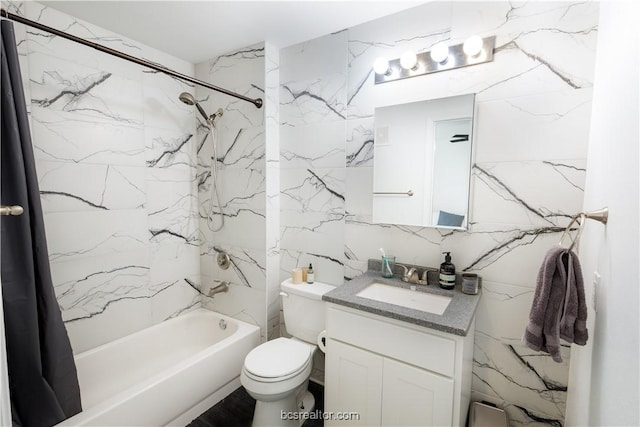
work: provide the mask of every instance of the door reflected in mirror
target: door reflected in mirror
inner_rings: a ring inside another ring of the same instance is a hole
[[[446,228],[467,229],[469,212],[469,191],[473,134],[474,93],[446,98],[375,108],[373,207],[373,222]]]

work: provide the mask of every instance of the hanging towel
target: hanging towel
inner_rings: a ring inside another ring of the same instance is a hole
[[[562,362],[560,351],[560,338],[572,343],[585,345],[588,337],[586,326],[587,311],[584,295],[584,284],[580,264],[576,254],[558,245],[548,251],[540,268],[537,279],[537,284],[527,326],[523,339],[526,345],[533,350],[548,352],[556,362]]]

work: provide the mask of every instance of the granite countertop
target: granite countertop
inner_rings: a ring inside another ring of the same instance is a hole
[[[332,303],[349,307],[382,316],[391,318],[449,333],[462,336],[466,336],[469,330],[481,295],[481,291],[476,295],[469,295],[461,292],[460,283],[457,283],[453,290],[447,290],[440,288],[437,284],[423,285],[415,285],[404,282],[398,278],[387,279],[382,277],[378,270],[369,270],[364,274],[351,280],[323,295],[323,300]],[[357,296],[356,294],[374,282],[409,289],[414,286],[417,292],[425,292],[453,297],[451,301],[442,315],[435,314],[419,310]]]

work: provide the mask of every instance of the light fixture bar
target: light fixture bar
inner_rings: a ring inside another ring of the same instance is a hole
[[[432,59],[429,51],[417,54],[417,66],[412,69],[406,69],[401,66],[400,59],[394,59],[389,61],[389,68],[390,72],[387,74],[381,74],[375,73],[375,84],[383,83],[443,71],[484,63],[493,61],[493,52],[495,44],[495,36],[491,36],[482,39],[482,48],[479,54],[475,56],[471,56],[464,53],[463,48],[463,43],[449,46],[449,54],[447,60],[443,63],[438,63]]]

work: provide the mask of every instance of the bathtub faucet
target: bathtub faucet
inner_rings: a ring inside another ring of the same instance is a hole
[[[229,282],[224,281],[219,284],[219,285],[212,287],[209,291],[208,296],[211,297],[218,293],[225,293],[229,291]]]

